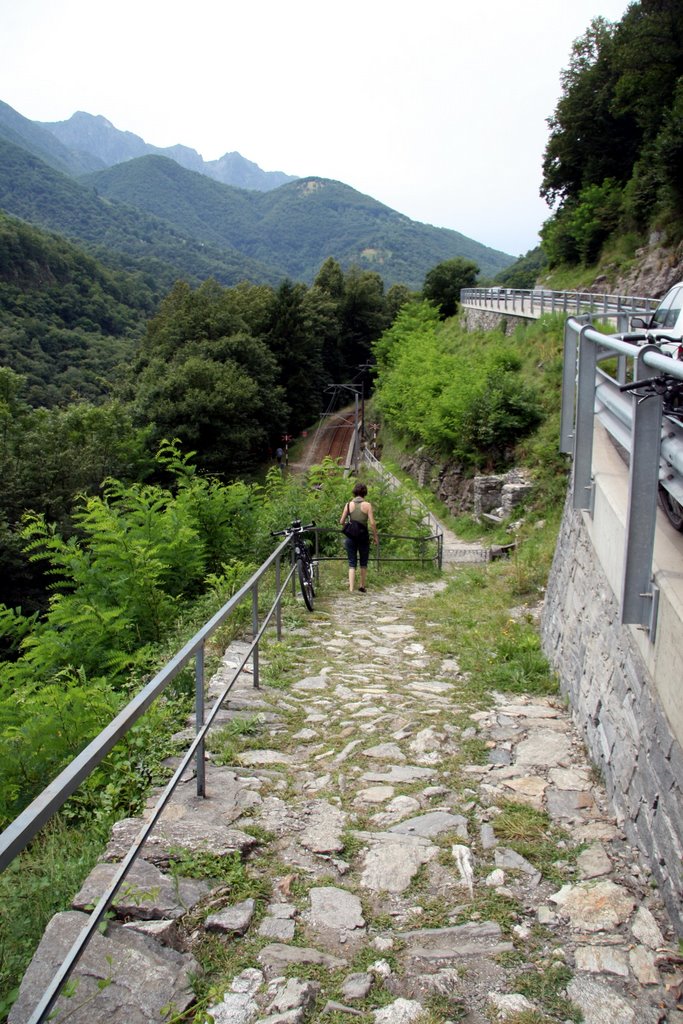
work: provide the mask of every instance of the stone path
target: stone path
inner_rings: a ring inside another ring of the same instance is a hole
[[[217,1024],[349,1020],[389,1024],[444,1022],[542,1024],[584,1020],[586,1024],[682,1024],[683,1014],[675,1008],[681,979],[677,944],[644,864],[627,844],[561,700],[495,695],[489,707],[475,707],[456,661],[432,653],[432,635],[419,634],[412,609],[447,583],[399,584],[374,594],[335,594],[288,643],[298,667],[289,686],[254,691],[245,678],[223,718],[258,716],[258,733],[231,765],[207,768],[208,799],[199,801],[189,779],[147,846],[116,909],[119,918],[86,955],[79,969],[83,1009],[61,1000],[72,1024],[102,1020],[135,1024],[181,1014],[193,1001],[188,987],[210,945],[222,976],[203,1004]],[[262,889],[237,899],[230,887],[190,878],[169,884],[168,864],[177,848],[241,859]],[[96,868],[69,912],[54,919],[50,929],[62,942],[71,935],[140,823],[128,821],[115,826],[105,862]],[[28,972],[10,1024],[27,1020],[34,987],[56,955],[45,941]],[[211,684],[214,692],[238,654],[237,645],[226,652],[225,666]]]

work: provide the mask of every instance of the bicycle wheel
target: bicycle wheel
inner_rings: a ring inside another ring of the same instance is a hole
[[[661,505],[670,522],[676,530],[683,532],[683,506],[665,488],[660,485],[659,490],[659,497]]]
[[[304,559],[304,567],[306,572],[307,572],[310,583],[312,596],[316,596],[315,586],[316,582],[316,573],[314,564],[309,555],[309,556]]]
[[[297,559],[296,568],[303,599],[309,611],[313,611],[314,590],[310,572],[310,566],[305,563],[301,558]]]

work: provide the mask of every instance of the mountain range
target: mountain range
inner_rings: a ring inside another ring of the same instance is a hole
[[[325,260],[331,255],[345,268],[354,265],[379,272],[387,286],[398,282],[419,291],[429,268],[457,255],[476,261],[484,277],[493,277],[515,260],[455,231],[418,223],[342,183],[319,177],[295,178],[280,172],[266,172],[237,153],[227,153],[217,161],[205,162],[195,150],[180,145],[160,150],[136,135],[116,129],[106,118],[78,112],[66,122],[34,123],[0,101],[0,207],[12,215],[82,243],[106,262],[155,274],[164,285],[180,276],[194,282],[210,277],[229,285],[244,279],[272,284],[286,277],[310,283]]]

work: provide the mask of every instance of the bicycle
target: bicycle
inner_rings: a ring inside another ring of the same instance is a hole
[[[632,392],[640,402],[654,395],[661,395],[663,402],[663,414],[675,418],[679,422],[683,422],[683,380],[664,374],[652,378],[642,379],[620,385],[620,392]],[[658,486],[658,495],[660,504],[670,522],[677,531],[683,532],[683,506],[671,492],[660,482]]]
[[[270,532],[273,537],[286,536],[290,539],[292,554],[292,561],[295,567],[295,571],[306,607],[312,612],[314,608],[315,588],[315,566],[308,547],[303,537],[303,533],[315,527],[315,521],[303,527],[300,520],[294,520],[290,527],[283,530]]]

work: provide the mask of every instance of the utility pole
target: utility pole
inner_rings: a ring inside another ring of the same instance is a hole
[[[366,436],[365,423],[365,382],[367,371],[375,364],[369,363],[364,363],[359,365],[359,369],[361,372],[361,423],[362,433],[364,437]]]
[[[293,440],[293,436],[286,433],[287,434],[282,435],[282,440],[285,446],[285,455],[284,462],[286,468],[288,465],[288,444]]]

